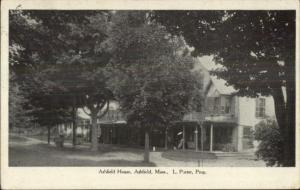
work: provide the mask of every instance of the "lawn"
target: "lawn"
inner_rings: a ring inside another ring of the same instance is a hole
[[[149,167],[153,166],[164,167],[239,167],[265,167],[264,161],[256,161],[248,157],[233,156],[229,157],[223,157],[217,156],[213,153],[205,152],[196,152],[188,150],[183,151],[179,150],[159,151],[151,151],[150,156],[150,161],[153,163],[144,163],[143,158],[144,150],[140,148],[135,148],[123,146],[99,144],[99,150],[95,152],[90,151],[89,144],[79,145],[73,148],[70,142],[63,148],[59,148],[55,147],[53,141],[51,145],[48,145],[46,141],[42,141],[26,137],[10,136],[9,147],[9,166],[41,166],[86,167],[92,166],[105,167]]]
[[[31,144],[25,145],[21,143],[27,141],[27,139],[22,137],[12,136],[10,138],[10,142],[14,142],[9,145],[9,166],[76,166],[74,167],[83,166],[106,166],[104,167],[115,166],[129,167],[156,166],[152,163],[146,163],[142,162],[143,156],[143,150],[126,149],[126,152],[122,149],[117,147],[111,148],[108,146],[103,146],[99,148],[99,151],[95,152],[90,151],[88,147],[75,147],[77,148],[70,147],[58,148],[54,146],[50,146],[47,144],[42,142],[38,144]]]
[[[133,161],[123,159],[120,155],[120,159],[92,160],[88,158],[95,157],[100,157],[105,155],[105,151],[93,152],[87,149],[86,150],[69,148],[57,149],[59,148],[49,146],[46,144],[37,144],[39,145],[19,146],[9,146],[9,166],[109,166],[126,166],[130,167],[137,166],[154,166],[153,162],[148,164],[142,162],[142,160],[138,161],[133,160]],[[82,159],[82,157],[86,158],[88,159]]]
[[[15,142],[20,143],[29,141],[24,137],[18,136],[9,136],[9,140]]]

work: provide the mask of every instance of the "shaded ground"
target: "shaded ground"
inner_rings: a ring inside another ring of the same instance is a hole
[[[91,152],[88,147],[79,146],[75,148],[69,146],[62,148],[56,148],[54,145],[50,146],[43,141],[35,140],[30,138],[18,137],[14,136],[10,137],[9,156],[9,166],[125,166],[131,167],[136,166],[156,166],[152,163],[147,164],[142,162],[143,151],[134,151],[126,150],[126,152],[117,148],[101,147],[98,152]],[[122,154],[124,156],[118,156],[118,154]],[[113,152],[118,153],[117,155]]]
[[[28,142],[28,139],[24,137],[20,136],[11,136],[9,137],[11,141],[12,142],[19,143]]]
[[[255,161],[253,156],[241,156],[237,155],[233,157],[231,156],[217,156],[211,153],[204,153],[189,151],[178,151],[156,152],[150,152],[150,160],[153,162],[148,164],[142,162],[143,160],[143,150],[135,148],[127,148],[118,146],[106,145],[99,145],[99,151],[95,152],[91,152],[88,145],[80,145],[75,148],[68,144],[63,148],[56,148],[53,143],[49,145],[44,141],[32,138],[16,136],[10,136],[9,147],[9,166],[88,166],[96,166],[115,167],[119,166],[126,167],[158,166],[161,167],[263,167],[266,165],[261,161]]]

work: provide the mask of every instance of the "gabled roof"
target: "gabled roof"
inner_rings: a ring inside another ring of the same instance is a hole
[[[219,64],[216,64],[214,60],[213,61],[213,56],[201,56],[203,57],[199,57],[197,58],[201,65],[202,66],[198,66],[205,69],[208,71],[212,71],[216,69],[221,69],[225,67]]]
[[[219,94],[228,95],[232,95],[230,94],[234,93],[238,91],[232,87],[234,86],[230,86],[226,85],[226,81],[224,79],[218,78],[217,77],[210,74],[209,75],[209,76],[211,84],[210,83],[207,87],[206,92],[207,92],[213,87],[210,85],[213,85],[215,89],[216,90],[217,90]],[[208,73],[216,69],[220,69],[224,68],[222,65],[218,64],[215,63],[212,56],[201,56],[203,57],[198,57],[198,62],[195,64],[194,69],[195,70],[203,70]]]
[[[231,86],[226,85],[226,81],[222,79],[218,78],[215,76],[211,76],[211,80],[213,84],[220,94],[227,95],[232,95],[230,94],[234,93],[238,91]]]
[[[212,84],[219,93],[220,94],[226,95],[230,95],[233,93],[237,92],[238,91],[231,86],[226,85],[226,81],[225,80],[212,75],[208,75],[210,76],[210,80],[212,83]],[[218,64],[215,63],[212,56],[201,56],[203,57],[198,57],[199,62],[195,67],[195,69],[204,69],[208,72],[212,71],[216,69],[220,69],[224,68],[222,65]],[[208,90],[212,88],[212,87],[210,84],[208,87]]]

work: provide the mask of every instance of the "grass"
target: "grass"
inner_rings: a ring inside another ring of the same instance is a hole
[[[10,145],[9,150],[9,166],[62,166],[66,167],[71,166],[96,166],[115,167],[119,166],[126,167],[134,167],[153,166],[156,164],[152,163],[145,163],[140,160],[126,160],[126,157],[123,157],[111,159],[103,154],[113,152],[120,152],[119,155],[122,155],[123,150],[117,147],[113,148],[106,146],[100,147],[99,151],[95,152],[90,151],[88,147],[73,148],[73,147],[56,148],[56,147],[45,144],[37,144],[22,146],[21,143],[22,140],[27,139],[20,137],[11,137],[10,141],[16,142],[20,142],[20,145]],[[141,155],[140,157],[142,158],[143,151],[137,151],[128,149],[126,152],[130,152],[134,154]],[[106,159],[96,159],[101,157]]]
[[[37,134],[33,135],[27,134],[29,135],[25,135],[28,137],[37,139],[43,141],[48,141],[48,137],[47,134]],[[53,141],[56,136],[57,135],[51,135],[50,140],[50,141],[54,142]],[[65,142],[71,142],[73,141],[69,138],[65,138]]]
[[[25,138],[20,136],[9,136],[9,140],[13,141],[14,142],[23,143],[21,142],[26,142],[29,141]]]

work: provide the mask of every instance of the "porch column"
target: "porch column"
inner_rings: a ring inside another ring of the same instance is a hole
[[[195,150],[197,153],[198,149],[198,125],[196,125],[195,128],[195,143],[194,141],[195,145]]]
[[[183,131],[182,136],[183,134],[182,139],[183,137],[183,142],[182,149],[185,150],[185,126],[183,124]]]
[[[213,124],[211,124],[210,131],[210,150],[212,153],[213,149]]]

